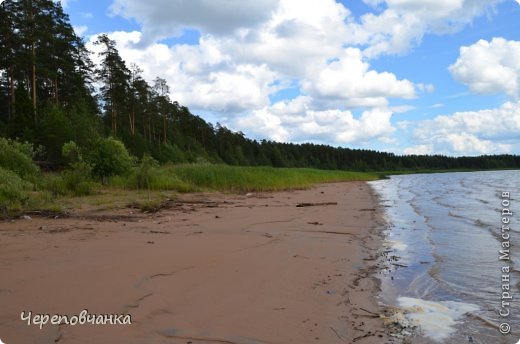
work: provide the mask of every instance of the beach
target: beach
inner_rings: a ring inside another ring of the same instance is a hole
[[[379,288],[376,277],[383,224],[376,198],[366,182],[346,182],[319,185],[306,190],[241,194],[205,193],[182,194],[164,204],[163,209],[152,214],[132,208],[105,210],[79,209],[65,216],[5,220],[0,223],[0,338],[5,343],[339,343],[384,343],[390,341],[385,333],[376,298]],[[79,316],[85,308],[89,315],[130,315],[132,324],[92,324],[62,325],[32,323],[36,314]],[[23,311],[26,319],[20,319]]]

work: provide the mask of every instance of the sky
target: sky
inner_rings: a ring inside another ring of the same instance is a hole
[[[78,35],[84,38],[96,61],[99,47],[92,45],[98,34],[105,33],[116,42],[119,52],[128,65],[135,63],[143,69],[143,75],[150,84],[158,76],[165,78],[170,86],[170,97],[211,123],[220,123],[251,138],[299,143],[308,142],[354,148],[371,149],[399,154],[441,154],[454,156],[509,153],[520,155],[520,0],[361,0],[353,1],[313,0],[102,0],[61,0]]]

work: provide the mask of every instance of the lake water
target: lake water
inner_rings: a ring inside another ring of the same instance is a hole
[[[387,256],[396,258],[386,262],[387,269],[381,273],[381,303],[406,309],[408,318],[419,325],[422,337],[413,341],[424,343],[518,343],[520,337],[520,171],[488,171],[482,172],[404,175],[370,183],[385,207],[385,215],[389,225],[386,235]],[[505,241],[510,243],[510,260],[500,259],[500,252]],[[506,332],[508,324],[511,329],[508,335],[500,334],[499,325]],[[502,236],[502,225],[510,237]],[[511,223],[502,224],[504,218]],[[501,301],[510,303],[502,306]]]

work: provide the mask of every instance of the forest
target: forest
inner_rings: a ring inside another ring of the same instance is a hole
[[[185,106],[170,98],[170,87],[165,79],[157,76],[152,85],[144,79],[140,67],[134,64],[128,65],[119,54],[115,42],[105,35],[97,37],[96,44],[101,47],[101,65],[94,65],[82,39],[76,35],[67,15],[59,3],[51,0],[6,0],[0,7],[0,129],[3,147],[17,147],[30,153],[30,157],[44,170],[52,171],[65,169],[72,164],[82,163],[87,172],[102,179],[118,172],[117,160],[141,161],[145,157],[159,163],[205,163],[244,166],[299,167],[334,170],[371,171],[520,168],[520,156],[504,155],[469,157],[455,157],[436,155],[415,155],[401,156],[390,153],[330,146],[310,143],[301,144],[254,140],[218,124],[214,125],[194,114]],[[9,157],[0,152],[0,167],[7,169]],[[128,168],[123,164],[118,169]]]

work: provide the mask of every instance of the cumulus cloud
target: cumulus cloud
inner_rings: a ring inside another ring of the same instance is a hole
[[[360,21],[351,21],[348,25],[352,43],[365,45],[365,56],[373,57],[383,54],[396,54],[405,53],[421,41],[424,35],[429,33],[438,34],[452,33],[461,29],[475,18],[484,14],[493,12],[494,6],[503,0],[364,0],[367,4],[380,8],[384,5],[384,9],[380,14],[369,13],[361,17]]]
[[[374,140],[388,140],[395,130],[389,121],[393,113],[387,109],[373,109],[364,111],[359,118],[355,117],[351,111],[334,109],[326,110],[317,110],[313,108],[312,98],[301,96],[289,101],[281,101],[267,107],[254,111],[243,117],[237,118],[234,124],[242,128],[246,131],[258,137],[267,137],[274,140],[283,141],[303,142],[307,141],[332,143],[337,144],[367,143]]]
[[[413,83],[407,80],[398,80],[394,74],[386,72],[380,73],[369,69],[369,64],[363,60],[362,54],[360,50],[355,48],[346,48],[340,57],[329,63],[324,63],[318,71],[302,82],[302,90],[308,94],[326,98],[349,99],[353,100],[360,99],[368,99],[380,104],[385,102],[385,98],[390,97],[409,99],[415,97],[415,89]]]
[[[471,91],[480,94],[490,94],[502,92],[515,99],[520,97],[520,41],[509,41],[502,38],[493,38],[491,41],[481,40],[470,46],[465,46],[460,48],[460,54],[456,62],[448,68],[454,78],[458,81],[469,86]]]
[[[270,19],[254,30],[246,30],[235,36],[222,37],[218,38],[224,50],[229,52],[236,60],[258,63],[266,63],[273,68],[288,76],[299,77],[315,73],[315,66],[342,53],[344,40],[346,33],[344,20],[351,14],[346,8],[332,0],[315,1],[311,0],[283,0]]]
[[[429,144],[421,144],[404,149],[404,154],[411,155],[425,155],[433,153],[433,145]]]
[[[142,25],[145,41],[148,45],[158,38],[181,34],[183,28],[196,28],[206,33],[217,34],[230,34],[243,27],[253,27],[269,18],[278,5],[278,0],[259,0],[255,1],[227,0],[203,0],[199,1],[185,0],[151,0],[147,1],[133,0],[115,0],[111,7],[112,14],[134,19]]]
[[[520,102],[507,102],[499,108],[465,112],[458,112],[451,115],[445,115],[439,116],[434,119],[421,122],[419,128],[414,129],[414,138],[419,144],[407,150],[408,153],[414,152],[429,153],[433,152],[458,155],[471,154],[469,155],[504,153],[511,152],[513,147],[520,147],[520,138],[518,134],[520,130]]]

